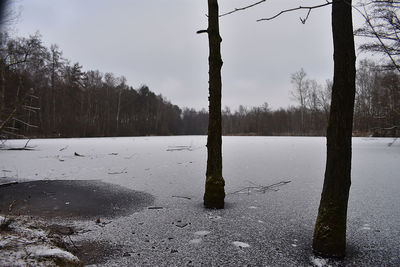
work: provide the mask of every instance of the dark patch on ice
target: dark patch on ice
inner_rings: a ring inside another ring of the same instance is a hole
[[[131,190],[117,185],[108,184],[100,181],[74,180],[52,180],[50,181],[34,181],[15,184],[5,187],[0,187],[0,214],[29,215],[44,217],[92,218],[105,217],[112,217],[125,215],[142,210],[153,203],[154,197],[148,193]],[[10,203],[14,203],[10,211]]]
[[[83,241],[79,241],[72,244],[68,244],[67,249],[76,256],[78,257],[81,262],[84,266],[89,265],[103,264],[111,257],[119,254],[123,248],[121,247],[115,247],[105,243],[101,242]]]

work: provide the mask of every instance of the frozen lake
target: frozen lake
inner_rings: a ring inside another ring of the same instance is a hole
[[[126,247],[134,257],[115,257],[106,264],[140,265],[145,264],[149,265],[215,264],[290,266],[324,264],[323,260],[315,259],[310,251],[313,228],[322,187],[326,153],[325,138],[319,137],[223,137],[223,172],[226,183],[226,209],[219,211],[206,211],[201,206],[204,187],[207,149],[205,136],[182,136],[178,137],[143,137],[64,139],[32,139],[28,145],[36,147],[34,151],[0,151],[0,168],[2,179],[33,180],[98,180],[153,194],[156,198],[156,204],[165,208],[157,211],[148,210],[115,220],[104,228],[101,235],[93,231],[85,237]],[[329,264],[366,265],[400,266],[400,139],[389,146],[393,139],[375,138],[353,138],[353,164],[348,216],[348,256],[344,262],[328,262]],[[253,184],[265,185],[291,180],[289,184],[282,186],[277,192],[269,191],[264,194],[228,194]],[[125,235],[133,229],[152,235],[150,242],[144,242],[137,233],[134,237]],[[174,236],[168,248],[174,248],[172,253],[160,249],[169,234]],[[181,228],[169,225],[178,220],[191,222],[187,227]],[[6,143],[11,146],[25,146],[26,140],[11,140]],[[175,198],[171,196],[185,196],[191,200]],[[195,234],[204,230],[208,234]]]

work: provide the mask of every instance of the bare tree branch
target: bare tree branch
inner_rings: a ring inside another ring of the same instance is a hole
[[[33,89],[32,89],[26,93],[21,99],[20,101],[16,102],[12,110],[8,115],[4,121],[1,121],[0,128],[0,134],[1,132],[5,132],[4,130],[8,123],[12,120],[14,120],[26,125],[29,127],[32,127],[37,128],[38,126],[31,125],[18,119],[17,119],[14,117],[19,110],[23,107],[26,100],[31,93]]]
[[[29,127],[36,128],[38,128],[38,126],[34,125],[28,123],[23,121],[16,118],[14,118],[12,119],[20,123]]]
[[[266,0],[262,0],[260,1],[259,1],[247,6],[239,8],[235,8],[235,9],[229,12],[224,13],[220,15],[219,16],[219,17],[223,17],[224,16],[229,15],[236,12],[245,10],[260,4],[266,2]]]
[[[308,12],[305,18],[301,18],[300,16],[301,23],[305,24],[311,12],[311,10],[324,7],[332,4],[333,3],[328,1],[324,4],[306,7],[304,6],[300,6],[296,8],[293,8],[280,11],[279,13],[271,17],[258,19],[257,22],[263,21],[267,21],[272,20],[280,16],[285,13],[291,12],[299,10],[304,10],[302,9],[308,10]]]
[[[265,186],[264,185],[260,185],[250,182],[252,185],[253,186],[248,186],[240,189],[236,191],[227,194],[232,194],[245,193],[249,194],[253,191],[260,193],[266,193],[266,191],[276,191],[280,190],[278,188],[291,182],[292,181],[282,181],[280,182]]]
[[[200,30],[196,32],[197,34],[208,33],[208,30]]]
[[[4,130],[2,130],[1,133],[3,133],[7,134],[11,136],[15,136],[21,138],[26,138],[26,136],[24,135],[19,134],[12,132]],[[5,135],[4,138],[6,138]]]
[[[380,34],[377,32],[374,26],[371,21],[371,19],[367,11],[365,6],[363,6],[363,8],[364,12],[363,12],[358,8],[354,6],[353,5],[353,9],[354,9],[360,14],[363,16],[366,22],[370,28],[372,32],[375,37],[379,42],[384,52],[389,58],[393,64],[396,69],[400,72],[400,67],[396,62],[392,55],[392,54],[389,50],[389,49],[383,41]]]

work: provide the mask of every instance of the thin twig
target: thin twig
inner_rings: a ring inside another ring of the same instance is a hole
[[[8,212],[11,212],[13,208],[17,201],[18,200],[13,200],[13,202],[9,205],[8,210]]]
[[[42,108],[30,106],[28,105],[24,105],[24,109],[25,108],[33,110],[39,110]]]
[[[25,148],[27,148],[28,145],[31,140],[32,139],[28,139],[24,147]]]
[[[19,134],[14,133],[9,131],[3,130],[2,129],[1,133],[4,133],[9,135],[18,137],[22,138],[26,138],[26,136]]]
[[[33,147],[28,147],[28,143],[32,140],[30,139],[28,139],[26,143],[23,147],[12,148],[6,149],[9,150],[32,150],[35,148]]]
[[[190,197],[182,196],[178,196],[174,195],[171,197],[175,198],[179,198],[191,200],[191,198]]]
[[[266,0],[262,0],[260,1],[259,1],[250,5],[243,7],[239,8],[235,8],[234,10],[224,13],[218,16],[221,17],[226,16],[239,11],[242,11],[255,6],[260,4],[264,2],[266,2]]]
[[[68,148],[68,145],[64,147],[60,149],[58,150],[61,151],[62,151]]]
[[[389,143],[388,144],[389,148],[390,147],[397,141],[398,137],[395,137],[393,141]]]
[[[68,237],[71,243],[74,247],[76,250],[76,251],[80,251],[79,250],[75,244],[72,240],[69,234]]]
[[[36,128],[38,128],[38,126],[34,125],[28,123],[18,119],[14,117],[13,120],[14,120],[25,125],[29,127]]]
[[[361,10],[354,6],[352,7],[360,14],[361,14],[371,29],[374,35],[378,40],[380,44],[384,51],[391,61],[396,69],[400,72],[400,66],[397,64],[385,43],[383,41],[381,37],[376,30],[374,26],[372,23],[365,6],[364,4],[363,8],[365,13],[364,14]]]
[[[291,12],[304,9],[308,10],[307,16],[304,19],[300,18],[301,22],[304,24],[307,20],[309,16],[312,9],[315,9],[324,7],[332,4],[332,2],[328,2],[328,1],[324,4],[313,6],[306,7],[304,6],[300,6],[296,8],[293,8],[280,11],[279,13],[271,17],[258,19],[257,22],[263,21],[267,21],[272,20],[276,18],[285,13]]]
[[[127,173],[126,168],[125,168],[119,172],[118,171],[116,172],[108,172],[108,174],[113,175]]]

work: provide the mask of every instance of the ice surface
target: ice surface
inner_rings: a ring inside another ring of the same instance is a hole
[[[206,158],[206,136],[183,136],[181,137],[135,137],[113,138],[51,139],[39,139],[31,140],[30,145],[35,146],[36,151],[0,151],[0,172],[4,177],[21,180],[64,179],[93,179],[122,185],[132,189],[150,191],[162,194],[169,190],[178,194],[184,192],[188,195],[199,194],[204,182]],[[228,192],[248,186],[250,182],[262,185],[267,185],[277,181],[290,180],[306,184],[298,190],[320,190],[322,186],[321,179],[324,173],[325,161],[325,138],[315,137],[306,138],[295,137],[223,137],[223,166],[226,179],[226,188]],[[388,139],[353,138],[353,182],[370,183],[379,178],[389,179],[392,184],[384,183],[384,187],[393,185],[396,172],[399,168],[396,163],[400,157],[400,145],[396,143],[392,147],[387,147]],[[24,145],[26,140],[9,140],[7,145],[18,146]],[[191,150],[167,151],[171,147],[191,147]],[[379,168],[367,168],[375,165]],[[83,157],[75,156],[75,152]],[[172,185],[179,185],[179,189]],[[375,179],[366,179],[368,176]],[[383,191],[379,186],[378,191]]]
[[[116,219],[103,227],[95,227],[81,238],[100,241],[140,253],[134,257],[116,257],[103,265],[122,266],[173,264],[183,266],[188,264],[187,259],[193,260],[193,265],[220,265],[241,266],[248,265],[291,266],[306,266],[310,264],[312,235],[323,183],[326,153],[326,139],[321,137],[223,137],[223,174],[226,184],[226,209],[219,211],[204,210],[202,205],[207,155],[205,136],[181,136],[177,137],[138,137],[70,139],[41,139],[31,140],[30,145],[35,146],[35,151],[0,151],[0,176],[13,180],[71,179],[82,180],[98,180],[153,194],[157,199],[154,205],[164,207],[158,212],[147,210],[124,218]],[[353,138],[352,180],[349,203],[347,240],[350,255],[342,264],[352,266],[399,266],[398,248],[400,244],[400,205],[399,182],[400,164],[400,141],[388,146],[394,139],[384,138]],[[254,184],[267,185],[288,180],[292,182],[279,188],[277,192],[230,194]],[[249,242],[252,249],[242,250],[240,254],[232,246],[233,240]],[[8,145],[23,146],[27,140],[8,140]],[[176,227],[173,223],[179,220],[192,223],[182,228]],[[316,267],[325,264],[321,258],[314,258]],[[194,240],[202,240],[200,245],[188,245]],[[196,231],[205,233],[197,236]],[[82,156],[75,156],[75,152]]]
[[[188,242],[191,244],[198,244],[202,242],[202,239],[200,238],[196,239],[193,239]]]

